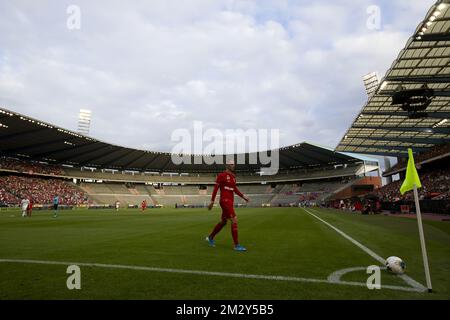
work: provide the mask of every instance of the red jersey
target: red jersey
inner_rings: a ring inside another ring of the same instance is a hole
[[[221,173],[217,176],[216,183],[212,195],[211,201],[214,202],[215,200],[218,189],[220,188],[220,202],[228,200],[229,201],[234,202],[234,192],[240,197],[244,199],[243,194],[239,190],[236,185],[236,177],[231,173],[226,171]]]

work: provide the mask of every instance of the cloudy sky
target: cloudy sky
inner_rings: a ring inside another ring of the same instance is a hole
[[[174,145],[170,134],[177,128],[192,128],[194,121],[202,121],[206,128],[229,129],[279,129],[281,146],[307,141],[335,147],[366,100],[362,76],[375,70],[382,77],[435,0],[348,0],[326,1],[250,0],[72,1],[0,0],[0,106],[76,131],[79,108],[93,110],[91,136],[118,145],[169,152]],[[74,17],[66,11],[71,4],[80,8],[80,29],[68,29],[67,24]],[[367,24],[374,21],[369,7],[375,5],[380,8],[380,28],[369,28]]]

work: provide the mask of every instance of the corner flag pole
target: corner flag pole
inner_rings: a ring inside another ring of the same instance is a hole
[[[423,259],[424,266],[428,291],[428,292],[432,292],[432,287],[429,267],[426,247],[425,242],[423,227],[420,208],[418,193],[417,188],[417,186],[414,182],[414,193],[416,212],[419,230],[419,234]]]
[[[422,221],[420,207],[419,199],[417,190],[422,187],[415,165],[412,149],[408,147],[408,162],[406,172],[405,179],[403,183],[400,188],[400,192],[402,195],[406,192],[412,190],[414,191],[414,197],[415,201],[416,213],[418,223],[421,248],[424,266],[426,277],[428,292],[432,292],[432,287],[430,274],[427,254]]]

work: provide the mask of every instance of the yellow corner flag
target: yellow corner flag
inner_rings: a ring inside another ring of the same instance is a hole
[[[400,189],[400,193],[403,195],[406,192],[414,189],[414,184],[415,184],[417,188],[421,188],[421,183],[416,169],[414,160],[412,150],[411,148],[408,148],[408,152],[409,158],[406,172],[406,176],[404,181]]]

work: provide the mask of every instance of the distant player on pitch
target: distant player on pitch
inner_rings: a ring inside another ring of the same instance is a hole
[[[141,208],[142,212],[146,210],[145,209],[147,208],[147,203],[145,199],[144,199],[141,204]]]
[[[226,170],[217,176],[216,183],[212,195],[211,201],[207,210],[211,210],[214,204],[217,192],[220,188],[220,204],[222,211],[221,221],[215,227],[210,235],[206,239],[210,246],[214,247],[215,243],[214,238],[222,229],[226,225],[228,220],[231,220],[231,229],[234,245],[234,250],[239,251],[246,251],[246,248],[240,245],[238,239],[238,231],[237,218],[234,209],[234,192],[248,203],[249,199],[240,192],[236,185],[236,179],[234,174],[235,170],[235,165],[233,160],[227,161]]]
[[[60,196],[56,195],[55,196],[53,199],[53,207],[54,213],[53,217],[56,218],[58,215],[59,198],[59,197]]]
[[[33,208],[33,201],[31,197],[29,199],[29,203],[27,209],[27,216],[30,217],[31,217]]]
[[[22,216],[22,217],[26,217],[27,215],[27,210],[30,203],[30,200],[27,198],[25,198],[21,200]]]

